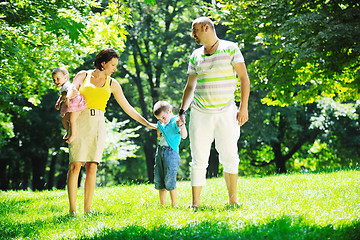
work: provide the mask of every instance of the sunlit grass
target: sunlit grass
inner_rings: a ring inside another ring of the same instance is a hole
[[[256,177],[239,177],[238,192],[239,201],[243,204],[243,208],[232,208],[227,205],[227,194],[224,179],[209,179],[202,193],[202,205],[198,211],[189,210],[191,199],[191,190],[189,182],[178,182],[180,208],[160,207],[158,203],[158,194],[153,185],[130,185],[96,189],[92,208],[97,214],[91,217],[84,216],[82,212],[83,190],[79,189],[78,199],[79,215],[74,218],[67,217],[68,203],[66,191],[60,190],[39,192],[19,191],[0,192],[1,210],[0,239],[7,239],[360,239],[360,172],[352,170],[329,173],[277,175],[260,178]]]

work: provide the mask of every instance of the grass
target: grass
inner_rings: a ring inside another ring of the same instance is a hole
[[[76,218],[67,217],[68,203],[66,191],[58,190],[38,192],[24,191],[14,191],[0,192],[0,239],[7,239],[255,239],[350,239],[360,239],[360,172],[352,170],[328,173],[279,175],[264,177],[240,177],[238,183],[239,201],[243,203],[243,208],[232,208],[227,205],[227,194],[224,179],[209,179],[202,193],[202,207],[196,211],[188,209],[191,199],[191,190],[189,182],[178,182],[180,208],[176,209],[169,207],[159,207],[158,202],[158,194],[152,185],[133,185],[96,189],[92,207],[97,214],[90,217],[84,216],[81,211]],[[79,188],[78,201],[79,210],[83,205],[83,190]]]

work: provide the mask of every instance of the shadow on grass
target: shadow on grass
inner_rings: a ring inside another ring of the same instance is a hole
[[[2,215],[8,213],[25,214],[28,210],[29,209],[23,206],[27,206],[37,202],[39,200],[37,199],[23,199],[19,200],[15,199],[11,199],[1,202],[0,203],[0,214]],[[44,200],[55,203],[50,206],[56,209],[61,209],[56,203],[60,197],[56,196],[43,196],[42,195],[41,200],[41,201],[45,201]]]
[[[93,239],[97,240],[104,239],[180,239],[184,240],[189,239],[231,239],[262,240],[260,239],[273,240],[287,239],[296,240],[321,240],[325,239],[332,240],[355,240],[360,239],[360,222],[355,222],[350,225],[334,228],[331,224],[323,227],[315,225],[307,225],[303,219],[295,217],[284,216],[283,218],[271,220],[264,224],[250,224],[234,219],[229,223],[222,221],[204,221],[193,219],[195,220],[181,227],[177,228],[165,225],[160,225],[156,227],[146,228],[135,225],[126,226],[120,229],[104,228],[99,230],[95,236],[89,236],[79,235],[74,239]],[[0,225],[1,234],[0,239],[23,239],[37,237],[42,231],[43,226],[49,224],[49,219],[43,221],[39,220],[28,224],[19,224],[15,222],[1,222]],[[80,219],[70,217],[66,215],[57,216],[52,218],[53,223],[61,225],[64,223],[68,224],[74,221],[74,223]],[[96,216],[91,222],[96,223]]]
[[[195,222],[177,229],[162,225],[151,229],[147,229],[143,227],[134,225],[115,230],[106,228],[93,237],[80,237],[77,239],[154,239],[239,239],[252,239],[256,240],[265,239],[267,240],[272,239],[311,240],[315,239],[346,240],[355,240],[360,239],[360,221],[352,224],[353,225],[335,228],[331,225],[323,227],[314,225],[310,226],[303,223],[302,219],[290,217],[284,217],[284,218],[273,220],[265,224],[259,225],[245,225],[241,221],[236,224],[230,223],[231,227],[225,222],[215,222],[205,221],[197,223]]]
[[[43,230],[43,226],[49,224],[49,219],[43,220],[37,220],[33,222],[29,223],[17,223],[16,219],[13,219],[9,221],[0,221],[0,239],[20,239],[27,238],[31,239],[35,236],[36,236]],[[52,221],[53,223],[58,224],[66,223],[67,222],[76,220],[77,219],[66,214],[63,215],[51,218],[50,222]]]

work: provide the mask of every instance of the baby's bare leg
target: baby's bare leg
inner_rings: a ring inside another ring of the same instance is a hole
[[[80,115],[81,111],[77,112],[71,112],[70,115],[70,121],[71,131],[71,135],[67,141],[65,141],[69,144],[76,138],[77,126],[76,122],[79,115]]]
[[[69,134],[69,129],[70,113],[66,113],[64,117],[61,118],[61,121],[66,131],[66,133],[63,137],[63,139],[67,139]]]

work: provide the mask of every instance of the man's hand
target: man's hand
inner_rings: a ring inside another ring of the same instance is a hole
[[[239,125],[241,126],[245,124],[248,120],[248,109],[246,108],[240,108],[238,112],[237,111],[237,115],[236,117]]]

